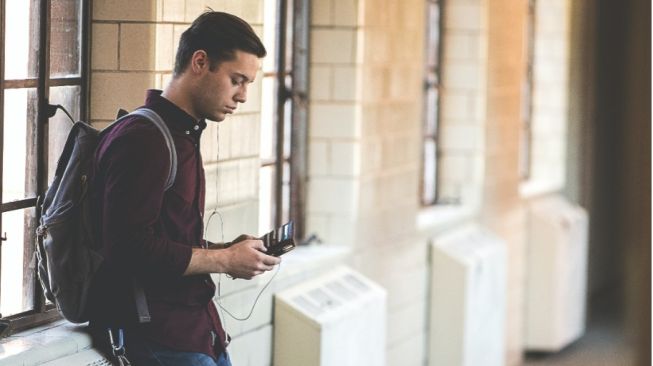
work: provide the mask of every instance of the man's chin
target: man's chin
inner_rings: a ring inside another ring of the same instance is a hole
[[[223,113],[219,113],[215,115],[210,117],[209,119],[215,122],[220,122],[225,120],[226,116],[227,115]]]

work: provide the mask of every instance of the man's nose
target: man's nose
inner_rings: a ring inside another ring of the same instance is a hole
[[[247,90],[246,86],[244,86],[239,89],[239,91],[235,94],[234,99],[234,100],[240,103],[245,103],[247,98]]]

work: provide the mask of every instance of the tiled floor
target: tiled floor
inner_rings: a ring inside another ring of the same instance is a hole
[[[594,300],[591,305],[586,334],[583,337],[556,354],[532,353],[527,353],[524,366],[635,366],[634,355],[634,348],[625,341],[623,334],[623,322],[619,313],[615,295],[609,293]]]

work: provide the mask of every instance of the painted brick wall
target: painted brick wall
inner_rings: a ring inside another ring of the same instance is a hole
[[[415,234],[415,217],[418,211],[419,163],[420,159],[424,26],[424,2],[420,0],[406,2],[318,0],[313,2],[311,63],[310,166],[308,230],[317,232],[328,243],[351,246],[353,253],[348,262],[388,290],[387,347],[387,365],[421,365],[425,360],[427,251],[426,240]]]
[[[178,41],[182,33],[198,15],[208,7],[240,16],[249,22],[260,35],[262,31],[263,0],[201,0],[163,0],[132,3],[125,0],[94,1],[92,35],[91,118],[93,123],[99,126],[105,125],[113,119],[118,108],[133,109],[144,103],[145,90],[151,88],[162,89],[171,78]],[[248,102],[241,106],[236,114],[219,124],[210,122],[202,137],[201,146],[207,178],[207,220],[214,208],[220,205],[220,212],[229,225],[225,225],[224,239],[230,240],[241,233],[257,233],[259,146],[261,95],[261,76],[259,72],[257,81],[248,88]],[[207,233],[209,239],[220,241],[222,236],[218,219],[208,222]]]
[[[570,5],[568,0],[538,1],[535,13],[534,64],[533,92],[532,99],[532,142],[531,181],[536,182],[553,190],[561,190],[565,184],[567,127],[569,114],[568,103],[569,98],[568,90],[570,22],[568,14]]]
[[[458,198],[463,205],[478,206],[480,202],[483,177],[485,142],[484,138],[486,114],[487,26],[487,12],[484,0],[454,0],[445,2],[444,9],[443,55],[442,82],[440,156],[439,162],[441,178],[439,182],[440,198]]]
[[[523,268],[525,259],[525,214],[519,194],[520,179],[518,170],[519,140],[522,88],[525,76],[525,58],[524,42],[527,6],[525,2],[518,0],[487,1],[488,23],[487,106],[485,165],[485,171],[483,185],[483,202],[481,210],[481,222],[506,241],[508,252],[507,273],[508,277],[506,307],[506,357],[507,365],[518,365],[522,363],[524,288],[525,281]]]
[[[309,62],[310,74],[309,141],[309,170],[310,182],[308,186],[307,215],[307,231],[316,233],[326,242],[339,244],[352,242],[354,233],[353,226],[355,221],[360,191],[357,183],[361,168],[360,141],[360,71],[357,64],[359,44],[359,1],[327,0],[319,0],[311,2],[311,46]]]
[[[162,0],[152,1],[98,0],[93,2],[91,95],[91,119],[95,125],[101,127],[112,121],[118,108],[133,109],[143,104],[146,89],[153,88],[162,89],[171,78],[177,45],[181,34],[207,6],[218,11],[225,11],[241,17],[249,22],[260,35],[263,29],[263,0]],[[258,196],[261,92],[261,72],[248,89],[248,101],[239,108],[238,112],[219,124],[210,121],[202,137],[201,146],[207,183],[205,221],[207,238],[214,241],[231,240],[241,233],[258,234]],[[239,364],[264,365],[271,360],[271,294],[267,294],[257,307],[257,316],[243,323],[225,319],[227,328],[234,338],[231,349],[232,359]],[[228,309],[234,309],[238,317],[248,309],[263,284],[238,283],[226,287],[229,294],[224,301]],[[211,215],[216,207],[224,222],[224,234],[219,215]]]
[[[309,168],[307,231],[316,233],[329,245],[346,245],[353,250],[346,262],[385,287],[388,291],[387,346],[387,365],[424,365],[428,352],[425,348],[428,331],[428,239],[434,232],[416,228],[416,218],[420,215],[419,194],[425,16],[423,0],[313,0],[312,5],[310,67]],[[441,191],[445,197],[460,197],[463,204],[481,208],[481,221],[509,243],[508,353],[509,365],[518,364],[521,357],[521,311],[524,219],[518,194],[519,180],[517,166],[520,91],[523,74],[523,23],[525,19],[525,3],[514,0],[449,0],[445,5],[441,126]],[[206,5],[244,17],[261,33],[263,28],[262,0],[164,0],[131,3],[126,0],[95,0],[94,4],[91,113],[93,122],[101,126],[111,121],[118,107],[133,109],[143,102],[145,88],[162,88],[171,76],[172,62],[179,35]],[[242,110],[219,125],[212,123],[203,136],[202,147],[207,178],[207,222],[214,207],[218,206],[225,222],[224,237],[228,240],[242,232],[255,233],[258,227],[258,160],[261,95],[260,76],[249,92],[249,100]],[[554,91],[566,84],[564,76],[549,78],[552,68],[567,56],[558,43],[564,32],[541,23],[537,33],[558,50],[552,54],[542,52],[540,79],[536,79],[536,112],[539,117],[535,144],[560,144],[547,139],[564,140],[564,128],[559,121],[566,108]],[[243,356],[253,348],[248,345],[271,341],[271,297],[262,301],[263,312],[247,323],[227,322],[235,337],[234,352]],[[228,308],[241,308],[261,286],[229,285]],[[208,224],[207,238],[217,240],[221,237],[219,219],[214,216]],[[269,358],[269,348],[246,359],[253,364]],[[550,168],[559,155],[533,155]],[[561,9],[557,2],[543,5],[553,13]],[[534,166],[534,172],[546,171]]]

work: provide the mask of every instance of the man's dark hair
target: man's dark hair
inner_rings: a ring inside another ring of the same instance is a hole
[[[214,70],[217,65],[222,62],[233,60],[235,51],[238,50],[253,54],[260,58],[264,57],[267,53],[263,44],[250,25],[239,17],[223,12],[217,12],[209,10],[200,15],[187,30],[182,33],[177,51],[174,69],[174,76],[181,75],[189,64],[192,56],[198,50],[204,50],[208,55],[210,62],[210,70]]]

